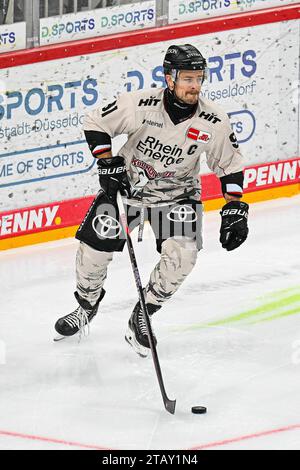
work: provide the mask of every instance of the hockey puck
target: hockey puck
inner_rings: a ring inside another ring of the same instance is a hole
[[[207,412],[207,408],[203,406],[193,406],[191,409],[192,413],[197,414],[205,414]]]

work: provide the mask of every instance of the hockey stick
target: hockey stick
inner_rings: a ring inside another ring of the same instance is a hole
[[[117,193],[117,203],[119,211],[120,219],[126,239],[128,250],[133,272],[136,285],[137,288],[146,326],[153,360],[164,404],[166,410],[172,414],[176,413],[175,412],[176,400],[170,400],[167,395],[165,389],[158,357],[153,337],[153,334],[149,318],[146,305],[143,289],[139,272],[130,233],[127,223],[126,213],[120,192]]]

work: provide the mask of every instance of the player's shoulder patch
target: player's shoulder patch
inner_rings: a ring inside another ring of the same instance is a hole
[[[139,90],[134,92],[130,92],[131,97],[133,98],[135,102],[137,107],[142,110],[143,109],[149,109],[150,107],[153,109],[157,109],[162,102],[163,100],[163,89],[151,89],[149,90]]]
[[[140,99],[138,103],[138,106],[141,107],[150,107],[150,106],[154,107],[158,105],[161,101],[161,99],[153,95],[151,95]]]
[[[199,110],[197,118],[204,123],[208,123],[213,126],[217,126],[221,124],[225,121],[227,116],[225,112],[219,106],[215,105],[215,103],[205,98],[201,98],[200,101],[200,110]]]

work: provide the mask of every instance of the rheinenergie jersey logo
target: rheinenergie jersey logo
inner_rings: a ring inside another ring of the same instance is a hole
[[[155,138],[151,136],[147,136],[145,140],[140,140],[135,148],[144,155],[159,161],[163,163],[165,168],[171,165],[176,164],[180,164],[185,160],[181,156],[183,151],[176,144],[172,146],[170,145],[164,145],[160,140]]]

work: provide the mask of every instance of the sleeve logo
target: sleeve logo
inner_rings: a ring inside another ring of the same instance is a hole
[[[102,117],[104,117],[109,114],[118,109],[117,103],[116,99],[115,101],[102,108]]]

